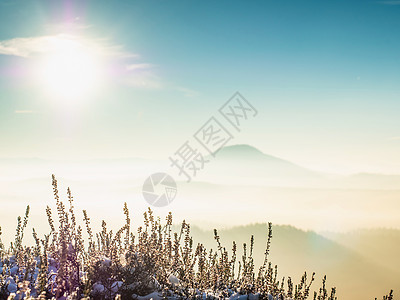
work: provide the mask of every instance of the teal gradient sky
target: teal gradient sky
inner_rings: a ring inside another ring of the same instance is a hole
[[[35,157],[65,159],[104,157],[145,157],[165,159],[194,134],[235,91],[240,91],[259,111],[257,118],[248,122],[232,143],[248,143],[267,153],[284,158],[313,169],[339,173],[364,172],[400,173],[400,1],[157,1],[27,1],[0,1],[0,157]],[[122,52],[107,60],[106,67],[109,79],[91,99],[85,99],[79,109],[67,110],[59,101],[43,97],[28,72],[35,62],[35,54],[24,57],[10,54],[9,43],[17,38],[33,39],[43,36],[54,36],[59,34],[68,34],[98,41],[108,48]],[[138,70],[128,73],[127,66],[137,66]]]

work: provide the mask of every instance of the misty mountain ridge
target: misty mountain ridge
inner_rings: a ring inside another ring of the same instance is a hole
[[[244,144],[237,144],[239,145],[226,146],[216,153],[215,158],[211,156],[206,156],[211,162],[204,167],[203,173],[207,173],[208,176],[200,176],[201,181],[217,182],[223,184],[244,184],[274,186],[339,189],[385,189],[400,190],[400,175],[390,175],[366,173],[358,173],[347,176],[343,175],[336,175],[312,170],[281,158],[266,154],[252,146]],[[222,177],[227,180],[221,180]]]
[[[398,268],[400,261],[391,248],[392,244],[387,242],[386,236],[400,236],[400,230],[390,230],[380,229],[379,232],[384,233],[382,237],[375,235],[375,231],[364,231],[347,233],[357,239],[362,239],[363,243],[358,244],[352,243],[349,247],[346,242],[340,241],[315,232],[302,230],[292,226],[284,225],[273,225],[273,233],[269,261],[278,265],[278,273],[298,279],[306,270],[309,275],[315,271],[317,282],[326,274],[328,285],[334,283],[338,289],[339,299],[369,299],[373,295],[378,295],[393,286],[398,286],[400,282],[400,274]],[[268,230],[267,224],[258,223],[243,226],[239,226],[218,230],[218,234],[224,247],[230,248],[234,240],[238,246],[238,256],[241,257],[243,243],[249,245],[251,235],[254,235],[254,261],[257,268],[263,262]],[[195,243],[200,240],[208,248],[216,248],[216,242],[213,238],[213,230],[202,230],[192,225],[191,230]],[[376,247],[371,252],[363,247],[375,243]],[[385,256],[388,252],[394,255]]]
[[[218,151],[214,157],[210,155],[204,157],[208,161],[193,180],[200,182],[208,182],[214,184],[257,185],[263,186],[316,188],[341,189],[377,189],[400,190],[400,175],[388,175],[368,173],[361,173],[345,176],[314,171],[281,158],[266,154],[251,145],[243,144],[239,144],[224,147]],[[174,176],[176,170],[170,164],[168,157],[163,160],[156,160],[132,157],[130,158],[114,158],[80,160],[64,162],[60,160],[56,160],[36,158],[0,158],[0,162],[2,166],[2,173],[0,179],[5,176],[16,179],[20,176],[24,179],[30,178],[47,177],[54,173],[61,178],[68,177],[73,178],[76,172],[90,177],[91,173],[101,176],[107,177],[107,173],[114,176],[109,180],[123,177],[127,179],[135,177],[135,182],[139,182],[150,172],[164,171]],[[176,177],[177,181],[186,179]]]

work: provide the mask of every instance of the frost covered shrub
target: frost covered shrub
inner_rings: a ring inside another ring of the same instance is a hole
[[[19,218],[15,240],[7,250],[0,241],[0,299],[144,299],[229,299],[309,299],[314,273],[309,279],[305,272],[299,284],[294,284],[290,277],[286,280],[278,280],[278,269],[269,262],[268,257],[272,235],[272,225],[268,223],[267,232],[268,236],[264,262],[259,269],[255,269],[253,257],[254,238],[251,237],[249,245],[243,244],[243,257],[237,257],[237,245],[233,242],[230,253],[221,243],[217,230],[213,231],[217,250],[208,250],[201,244],[194,245],[190,232],[190,226],[184,220],[178,232],[173,232],[171,212],[164,222],[154,216],[150,209],[144,215],[144,223],[135,234],[131,231],[131,224],[128,207],[124,204],[125,225],[115,233],[108,229],[104,220],[101,232],[94,234],[91,229],[90,219],[84,210],[83,228],[78,223],[74,212],[73,197],[68,187],[67,194],[69,204],[67,208],[59,197],[57,182],[53,174],[52,183],[57,209],[58,226],[56,226],[51,209],[47,207],[46,212],[51,232],[40,239],[33,229],[35,245],[28,247],[22,243],[29,216],[29,206],[23,219]],[[325,276],[321,287],[312,297],[318,300],[331,300],[336,299],[334,287],[328,293]],[[87,231],[88,239],[84,241],[82,234],[83,229]],[[383,299],[392,300],[392,293]]]

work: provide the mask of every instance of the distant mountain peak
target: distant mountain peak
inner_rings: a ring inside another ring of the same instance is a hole
[[[259,159],[272,161],[289,163],[288,161],[266,154],[254,147],[247,144],[238,144],[234,145],[228,146],[222,148],[217,154],[217,158],[228,159],[236,159],[255,160],[259,160]]]
[[[265,155],[261,151],[254,147],[246,144],[238,144],[234,145],[228,146],[222,148],[219,152],[219,153],[228,154],[236,154],[234,155],[241,154],[246,154]]]
[[[231,174],[244,174],[255,177],[264,177],[275,178],[282,177],[291,178],[295,177],[304,179],[310,176],[317,176],[316,172],[307,169],[297,165],[289,161],[270,155],[264,153],[258,149],[248,144],[237,144],[224,147],[217,152],[215,159],[215,164],[212,164],[217,168],[221,168],[222,172],[227,172]]]

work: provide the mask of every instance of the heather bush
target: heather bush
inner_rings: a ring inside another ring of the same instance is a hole
[[[168,214],[164,222],[154,216],[150,208],[144,214],[144,223],[135,233],[131,232],[131,222],[127,205],[124,205],[125,225],[117,231],[108,230],[106,222],[102,221],[102,230],[96,234],[92,232],[89,215],[83,210],[83,227],[79,224],[74,211],[73,198],[69,187],[67,191],[68,207],[60,200],[56,177],[52,176],[53,191],[57,209],[57,224],[51,209],[47,207],[46,212],[50,229],[49,233],[40,238],[33,229],[34,246],[24,246],[23,239],[29,216],[29,205],[23,219],[19,217],[14,242],[7,248],[0,242],[0,299],[185,299],[189,298],[198,299],[306,299],[331,300],[336,299],[336,289],[327,290],[325,276],[319,290],[311,295],[311,285],[314,281],[315,273],[310,278],[305,272],[299,283],[295,284],[290,277],[278,280],[278,268],[271,263],[268,258],[272,235],[272,226],[270,222],[265,232],[268,236],[264,261],[261,267],[255,268],[253,257],[254,237],[250,237],[249,244],[243,244],[243,257],[237,257],[237,246],[234,242],[229,249],[222,245],[217,230],[213,230],[217,248],[208,250],[201,244],[194,245],[190,232],[190,225],[183,221],[179,230],[174,232],[172,214]],[[84,241],[82,233],[84,229],[89,237]],[[392,292],[382,299],[394,299]]]

